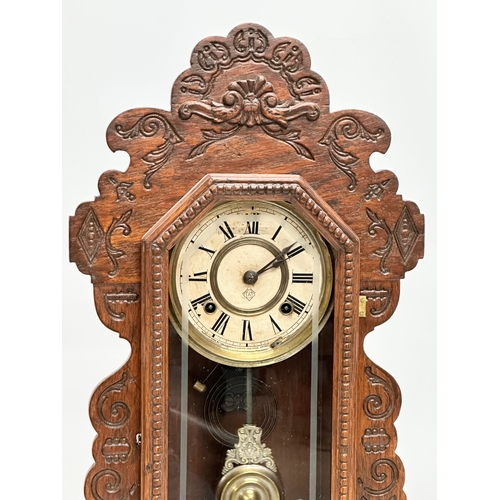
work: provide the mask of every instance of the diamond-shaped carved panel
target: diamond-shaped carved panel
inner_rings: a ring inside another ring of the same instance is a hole
[[[83,250],[90,264],[93,264],[104,239],[104,232],[93,209],[90,209],[78,233],[78,239]]]
[[[394,236],[400,253],[405,263],[408,259],[413,249],[419,233],[411,215],[405,204],[396,224],[394,231]]]

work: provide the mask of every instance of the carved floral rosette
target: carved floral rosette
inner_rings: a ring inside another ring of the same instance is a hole
[[[170,111],[153,108],[135,108],[120,114],[109,125],[106,136],[111,151],[125,150],[131,158],[126,171],[104,171],[98,182],[99,194],[94,201],[81,203],[70,220],[70,259],[80,271],[91,276],[99,318],[131,343],[132,351],[129,361],[99,386],[92,397],[90,415],[97,434],[93,449],[95,463],[87,478],[85,493],[88,500],[139,498],[141,477],[141,450],[137,443],[141,422],[141,399],[144,388],[141,371],[145,331],[140,334],[143,305],[141,264],[143,236],[182,199],[195,211],[191,191],[206,175],[256,174],[277,178],[284,175],[300,175],[329,210],[337,216],[359,242],[360,253],[356,287],[367,299],[366,318],[350,318],[359,380],[363,380],[345,401],[360,409],[357,416],[363,430],[354,436],[354,450],[349,457],[350,478],[343,467],[342,441],[346,430],[355,428],[351,412],[340,419],[338,467],[332,472],[332,498],[347,500],[380,500],[403,499],[404,470],[395,452],[396,436],[394,425],[401,404],[399,388],[392,378],[368,359],[362,349],[363,336],[390,317],[397,306],[400,281],[424,254],[424,217],[413,202],[402,200],[395,174],[385,170],[374,172],[368,160],[373,152],[386,153],[392,136],[386,123],[377,116],[361,110],[330,111],[329,91],[323,79],[311,69],[309,52],[301,42],[290,37],[274,38],[266,28],[251,23],[235,27],[227,37],[208,37],[195,46],[189,68],[178,77],[173,86]],[[151,500],[164,498],[153,483]],[[191,213],[180,211],[177,216],[190,218]],[[339,391],[339,409],[345,403]],[[265,182],[255,190],[268,188]]]

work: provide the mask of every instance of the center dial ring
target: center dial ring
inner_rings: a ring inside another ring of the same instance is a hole
[[[215,299],[228,311],[248,316],[254,316],[270,310],[283,300],[289,281],[289,272],[287,262],[283,259],[273,268],[259,275],[253,283],[247,283],[245,279],[251,273],[257,274],[256,270],[260,269],[263,264],[279,256],[281,251],[278,247],[263,238],[245,237],[227,243],[215,256],[210,270],[210,285]]]

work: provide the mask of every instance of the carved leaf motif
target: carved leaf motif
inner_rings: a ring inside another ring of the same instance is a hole
[[[380,218],[371,210],[367,207],[366,212],[368,216],[373,222],[368,226],[368,232],[372,237],[376,236],[376,229],[382,229],[387,235],[387,239],[385,244],[381,247],[373,252],[375,256],[381,257],[380,266],[380,271],[384,274],[388,274],[389,270],[385,267],[385,263],[392,248],[393,242],[393,236],[391,231],[388,225],[385,220]]]
[[[197,156],[204,154],[207,148],[212,144],[216,142],[221,140],[226,139],[237,133],[241,126],[237,126],[232,129],[226,131],[222,131],[218,132],[214,130],[203,130],[203,136],[205,140],[192,149],[189,154],[187,158],[191,159]]]
[[[355,191],[357,184],[357,178],[352,169],[358,162],[359,158],[345,150],[341,143],[342,138],[350,141],[361,139],[370,142],[375,142],[382,136],[385,131],[381,128],[373,132],[368,131],[356,118],[347,115],[339,118],[332,123],[319,143],[328,147],[330,157],[332,161],[351,181],[348,187],[348,191]]]
[[[108,255],[111,260],[113,264],[113,270],[107,274],[111,277],[115,277],[118,273],[119,269],[117,259],[125,255],[125,251],[115,248],[111,243],[111,237],[115,231],[121,229],[124,236],[128,236],[131,232],[131,227],[127,223],[132,213],[132,208],[126,212],[118,219],[114,218],[106,234],[106,248]]]
[[[293,147],[297,154],[311,160],[314,160],[314,156],[307,147],[306,147],[297,141],[300,139],[300,130],[291,130],[286,133],[278,132],[274,132],[268,127],[261,127],[265,132],[272,137],[285,143]]]
[[[174,145],[171,141],[166,141],[163,145],[143,156],[142,159],[146,164],[150,165],[144,175],[144,185],[147,189],[151,188],[151,184],[150,180],[153,174],[165,166],[169,159],[173,151]]]
[[[125,139],[134,139],[140,137],[154,137],[163,129],[163,135],[164,143],[154,150],[148,153],[141,158],[143,162],[150,166],[145,173],[144,185],[146,189],[151,189],[151,184],[150,179],[156,172],[166,165],[172,154],[173,150],[175,144],[183,140],[173,127],[171,123],[158,113],[151,113],[143,117],[134,125],[129,130],[124,130],[121,124],[115,126],[116,133]]]

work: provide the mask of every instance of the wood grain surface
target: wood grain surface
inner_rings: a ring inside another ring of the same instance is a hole
[[[263,26],[246,24],[235,27],[227,36],[206,37],[193,49],[190,67],[177,78],[172,87],[171,111],[143,107],[123,112],[111,121],[106,136],[111,151],[125,150],[131,158],[126,172],[106,171],[99,177],[99,197],[80,204],[70,219],[70,260],[92,279],[96,309],[103,323],[131,343],[132,351],[129,361],[97,388],[90,401],[90,415],[97,435],[92,448],[95,462],[88,475],[84,490],[87,500],[134,498],[145,500],[175,500],[176,467],[169,464],[169,452],[175,457],[173,409],[178,403],[179,356],[174,356],[177,340],[168,321],[168,252],[190,227],[216,203],[244,198],[290,202],[320,233],[334,250],[334,314],[320,335],[324,344],[320,390],[323,445],[321,454],[323,498],[350,500],[404,500],[404,468],[395,451],[397,440],[394,424],[402,404],[397,382],[363,352],[363,337],[393,314],[399,301],[400,281],[424,255],[424,218],[416,204],[398,194],[398,179],[392,171],[374,171],[369,162],[372,152],[386,153],[392,137],[386,122],[369,112],[357,110],[330,111],[328,86],[310,67],[309,50],[299,41],[290,37],[276,38]],[[307,390],[297,399],[305,401],[287,415],[290,421],[271,433],[268,440],[275,453],[292,498],[306,498],[300,464],[288,458],[281,433],[293,428],[294,435],[306,436],[310,425],[300,419],[309,398]],[[258,376],[266,385],[273,376],[277,382],[276,398],[280,409],[290,404],[290,395],[284,386],[291,367],[285,362]],[[199,470],[213,481],[213,471],[222,465],[200,453],[193,457],[193,470]],[[307,378],[309,358],[305,349],[298,357],[294,378]],[[220,458],[222,446],[207,444],[211,436],[203,429],[199,436],[200,447]],[[360,294],[367,298],[366,317],[359,317],[358,302]],[[201,362],[195,355],[190,358],[190,372],[199,369]],[[203,406],[193,400],[193,414],[203,417]],[[190,490],[188,498],[208,498],[197,491]]]

